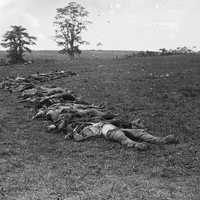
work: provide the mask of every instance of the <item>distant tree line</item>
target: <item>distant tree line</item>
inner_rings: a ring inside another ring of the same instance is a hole
[[[158,49],[160,50],[159,53],[161,55],[178,55],[191,54],[195,53],[195,51],[185,46],[183,47],[178,47],[175,49],[170,49],[168,50],[164,48]]]
[[[158,49],[160,50],[158,51],[148,51],[150,50],[142,51],[136,51],[133,53],[129,55],[124,56],[127,58],[132,57],[140,57],[157,56],[163,56],[178,55],[182,55],[191,54],[200,53],[198,52],[197,52],[185,46],[183,47],[178,47],[175,49],[169,49],[169,50],[165,48]]]

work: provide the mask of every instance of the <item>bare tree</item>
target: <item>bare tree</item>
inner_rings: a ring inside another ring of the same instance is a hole
[[[62,46],[64,48],[59,52],[66,54],[66,53],[70,56],[74,58],[75,54],[79,54],[82,52],[79,48],[79,46],[84,44],[88,44],[88,42],[84,41],[81,36],[82,31],[87,29],[87,25],[90,23],[87,19],[89,13],[88,12],[83,6],[75,2],[70,2],[66,7],[62,8],[58,8],[54,23],[56,27],[56,36],[55,36],[58,46]]]
[[[18,26],[14,25],[16,26],[11,26],[11,30],[8,31],[4,34],[3,39],[1,44],[4,48],[8,48],[7,53],[8,53],[9,63],[15,64],[14,63],[24,62],[24,53],[27,52],[31,52],[31,50],[28,46],[37,44],[35,43],[36,37],[32,36],[29,35],[26,31],[27,29],[21,26]]]

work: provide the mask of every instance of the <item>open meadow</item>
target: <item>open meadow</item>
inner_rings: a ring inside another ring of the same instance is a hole
[[[115,113],[119,113],[126,120],[131,120],[137,118],[144,120],[144,124],[153,135],[162,136],[173,134],[179,138],[180,144],[162,146],[152,145],[148,151],[139,151],[125,148],[117,143],[113,143],[100,138],[78,143],[71,140],[65,140],[63,134],[53,134],[46,131],[46,122],[31,119],[35,111],[22,103],[18,102],[17,95],[1,89],[0,91],[0,199],[5,200],[89,200],[111,199],[160,200],[200,200],[200,55],[159,56],[151,57],[132,57],[128,58],[124,56],[132,52],[104,51],[86,51],[78,58],[70,61],[66,56],[58,54],[54,51],[38,51],[33,53],[28,57],[35,62],[27,65],[18,65],[0,66],[0,80],[8,76],[27,75],[38,72],[48,72],[54,70],[70,70],[76,72],[78,76],[58,79],[45,83],[68,88],[88,102],[96,104],[102,104]],[[5,55],[1,52],[0,58]]]

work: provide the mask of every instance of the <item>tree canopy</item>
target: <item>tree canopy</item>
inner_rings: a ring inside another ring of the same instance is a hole
[[[88,44],[88,42],[84,41],[81,36],[83,30],[87,30],[87,25],[90,23],[87,19],[89,12],[81,5],[75,2],[70,2],[66,7],[62,8],[58,8],[54,23],[56,27],[56,36],[55,36],[58,46],[62,46],[64,48],[59,52],[63,53],[66,53],[71,56],[74,57],[75,54],[80,54],[81,50],[79,49],[80,45],[87,44]]]
[[[35,44],[36,37],[32,36],[31,36],[27,33],[27,29],[21,26],[19,26],[13,25],[15,26],[11,26],[11,30],[7,31],[3,36],[3,39],[1,44],[4,48],[8,48],[7,53],[8,51],[8,56],[10,64],[11,63],[15,63],[24,62],[24,53],[27,52],[31,52],[31,49],[28,47],[31,45],[35,45],[36,43]]]

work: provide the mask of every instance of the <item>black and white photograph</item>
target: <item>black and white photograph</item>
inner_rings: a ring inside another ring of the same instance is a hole
[[[200,23],[200,0],[0,0],[0,200],[200,200]]]

